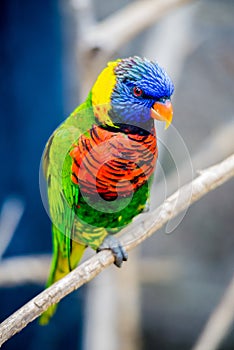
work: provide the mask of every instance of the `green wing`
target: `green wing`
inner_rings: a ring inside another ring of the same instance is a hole
[[[73,144],[80,136],[84,132],[89,129],[94,121],[94,117],[92,111],[90,97],[90,95],[86,102],[79,106],[53,134],[47,143],[43,157],[43,167],[44,173],[48,186],[48,196],[50,215],[53,226],[53,232],[55,232],[56,242],[62,255],[68,257],[69,261],[71,246],[70,238],[74,223],[75,213],[74,209],[78,203],[79,191],[79,187],[71,182],[71,159],[69,155],[70,150]]]
[[[93,117],[87,104],[83,104],[74,111],[71,115],[53,134],[47,143],[43,157],[43,168],[48,187],[48,196],[50,215],[52,223],[52,227],[53,255],[49,277],[47,283],[47,287],[64,276],[76,267],[82,256],[86,245],[70,239],[74,229],[75,215],[75,208],[78,202],[79,194],[79,187],[71,182],[71,160],[69,155],[69,151],[73,143],[78,139],[82,132],[86,131],[88,127],[83,124],[86,116],[86,122]],[[53,305],[40,317],[40,324],[47,324],[54,313],[57,305]],[[81,119],[81,123],[76,122]]]

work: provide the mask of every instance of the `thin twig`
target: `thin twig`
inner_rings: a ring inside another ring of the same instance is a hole
[[[218,349],[218,348],[225,336],[228,332],[234,320],[234,275],[232,279],[227,288],[223,297],[218,305],[212,313],[209,319],[198,340],[193,349],[194,350],[214,350]]]
[[[122,237],[121,241],[127,250],[131,250],[142,242],[160,228],[168,221],[207,193],[219,186],[234,176],[234,154],[217,165],[207,169],[198,177],[190,183],[184,186],[166,200],[162,205],[152,212],[141,216],[141,224],[138,219],[132,223],[129,227],[126,234]],[[64,297],[84,284],[88,282],[113,263],[114,258],[110,251],[101,251],[100,253],[92,257],[67,275],[62,279],[54,284],[31,300],[8,318],[0,325],[0,346],[15,334],[20,331],[40,315],[51,305],[58,302]]]

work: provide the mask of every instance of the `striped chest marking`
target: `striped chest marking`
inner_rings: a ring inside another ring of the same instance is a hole
[[[129,196],[146,182],[152,174],[155,167],[157,156],[157,147],[154,127],[150,133],[142,135],[133,133],[111,132],[99,126],[94,125],[86,134],[82,135],[72,147],[70,154],[72,158],[71,180],[76,184],[80,186],[81,193],[85,195],[97,195],[97,193],[103,198],[108,201],[113,200],[118,196],[125,197]]]

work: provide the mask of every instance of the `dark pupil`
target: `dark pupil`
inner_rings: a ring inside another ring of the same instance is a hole
[[[142,90],[140,88],[136,87],[134,87],[134,93],[136,96],[140,96],[142,94]]]

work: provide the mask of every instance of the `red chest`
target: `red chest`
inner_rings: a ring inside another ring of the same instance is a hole
[[[127,197],[146,182],[152,174],[154,170],[157,157],[157,148],[155,131],[154,129],[149,133],[143,135],[108,131],[98,126],[93,126],[87,135],[82,135],[73,146],[70,152],[72,159],[71,180],[80,186],[81,193],[85,195],[97,195],[97,193],[103,198],[107,200],[113,200],[118,196]]]

